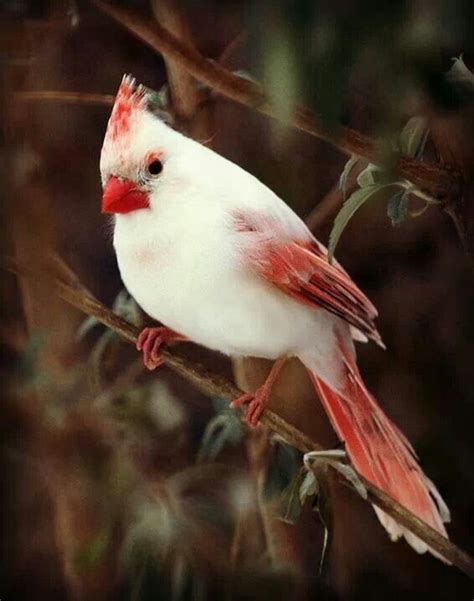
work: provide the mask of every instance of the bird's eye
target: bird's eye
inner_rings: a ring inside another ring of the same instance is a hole
[[[147,170],[150,175],[155,176],[159,175],[163,169],[163,165],[161,161],[157,159],[153,159],[147,166]]]

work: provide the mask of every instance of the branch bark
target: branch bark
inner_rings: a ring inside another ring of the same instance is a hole
[[[368,501],[379,507],[426,543],[447,561],[474,579],[474,558],[444,537],[384,492],[360,476],[368,491]],[[127,341],[135,344],[140,330],[113,312],[90,294],[81,284],[77,277],[68,269],[62,269],[61,274],[56,279],[56,290],[59,296],[68,303],[88,315],[96,317],[102,324],[114,331]],[[211,396],[218,396],[231,400],[243,394],[235,385],[222,376],[211,372],[201,365],[190,361],[177,351],[164,348],[160,352],[167,365],[201,391]],[[322,449],[321,445],[287,422],[268,408],[262,416],[261,423],[303,453]],[[33,277],[36,275],[23,266],[10,262],[9,267],[14,272]],[[53,272],[58,275],[57,260]],[[69,275],[66,282],[62,279],[67,272]]]
[[[158,23],[152,23],[126,9],[98,0],[92,0],[93,4],[153,49],[176,62],[188,71],[191,75],[217,92],[243,105],[254,109],[268,116],[276,118],[264,90],[257,84],[233,74],[215,62],[207,59],[194,49],[183,42]],[[356,154],[373,163],[378,163],[380,159],[376,142],[368,136],[348,128],[341,128],[341,136],[336,140],[328,137],[313,112],[303,106],[295,106],[291,120],[294,127],[333,144],[346,154]],[[396,163],[396,169],[399,174],[433,196],[442,198],[457,196],[461,188],[461,178],[459,174],[437,164],[428,163],[402,156]]]
[[[173,114],[180,126],[188,135],[200,141],[207,140],[212,137],[211,126],[211,108],[208,90],[198,86],[198,82],[182,64],[170,55],[165,55],[165,64]],[[172,35],[179,39],[196,53],[190,28],[180,5],[174,0],[151,0],[151,5],[157,26],[165,28]]]
[[[21,101],[35,101],[58,102],[70,104],[82,104],[89,105],[112,106],[116,97],[112,95],[77,92],[72,92],[49,90],[34,90],[32,91],[19,92],[15,94],[15,98]]]

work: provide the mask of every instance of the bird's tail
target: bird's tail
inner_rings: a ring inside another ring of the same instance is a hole
[[[448,522],[450,518],[449,510],[432,481],[424,474],[416,460],[415,452],[406,438],[384,413],[365,386],[353,358],[340,342],[346,368],[346,380],[343,393],[337,392],[330,387],[314,373],[308,370],[315,387],[333,427],[339,437],[345,444],[346,450],[355,469],[369,481],[384,491],[441,534],[447,538],[444,522]],[[438,557],[440,556],[413,534],[397,523],[394,519],[378,508],[374,507],[380,521],[394,542],[403,536],[418,553],[429,551]]]

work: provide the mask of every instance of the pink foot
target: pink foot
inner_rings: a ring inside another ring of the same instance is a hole
[[[245,420],[250,427],[256,427],[259,423],[261,417],[265,409],[269,399],[271,390],[271,387],[267,386],[264,384],[254,392],[245,394],[232,401],[230,405],[232,408],[236,408],[248,403]]]
[[[272,389],[278,375],[286,360],[284,356],[276,360],[271,369],[264,384],[258,388],[254,393],[247,393],[232,401],[230,405],[233,408],[239,407],[248,402],[248,406],[245,419],[246,423],[253,427],[257,426],[269,400]]]
[[[160,357],[159,353],[161,345],[178,340],[185,340],[185,338],[172,330],[164,326],[152,328],[148,327],[143,329],[138,338],[136,345],[137,350],[143,351],[143,358],[145,366],[150,370],[153,370],[157,367],[163,364],[164,360]]]

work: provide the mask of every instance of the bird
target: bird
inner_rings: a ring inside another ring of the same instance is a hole
[[[285,359],[295,356],[303,363],[331,424],[356,471],[446,538],[445,524],[450,520],[449,510],[433,482],[423,472],[411,443],[384,412],[366,386],[356,363],[355,342],[372,341],[384,349],[375,321],[378,311],[336,260],[329,262],[327,251],[289,206],[257,178],[229,160],[171,127],[154,110],[152,92],[129,75],[124,76],[117,92],[101,149],[102,213],[113,215],[113,244],[122,281],[143,311],[163,326],[143,328],[136,344],[149,370],[161,365],[160,348],[174,341],[188,340],[232,357],[252,356],[275,360],[267,379],[261,387],[232,401],[231,407],[246,406],[246,421],[253,426],[258,424]],[[393,541],[403,537],[418,553],[437,552],[375,505],[377,516]]]

